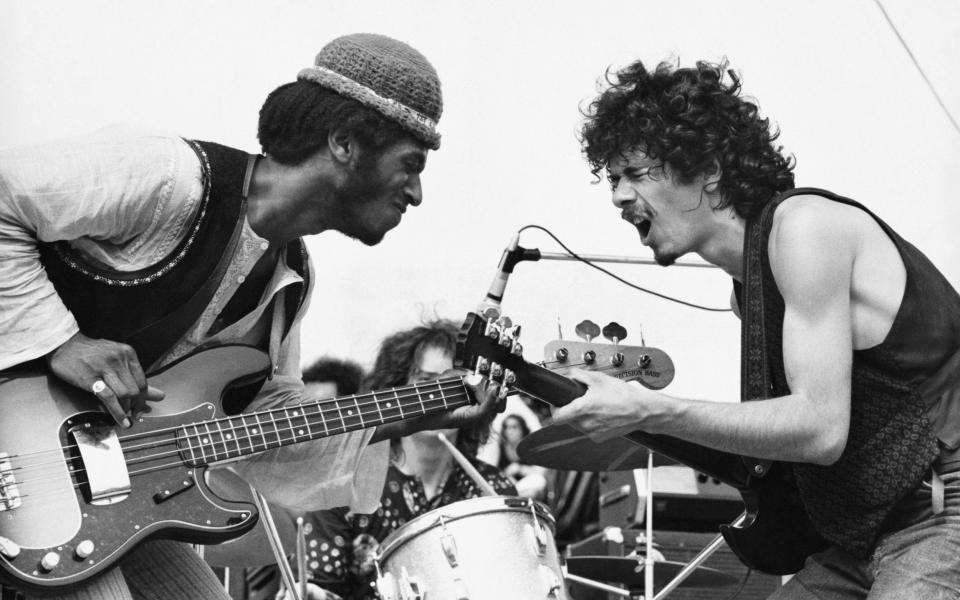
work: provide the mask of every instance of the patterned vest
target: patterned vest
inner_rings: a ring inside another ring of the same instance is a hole
[[[830,467],[797,462],[789,465],[800,497],[814,528],[826,539],[859,557],[866,557],[873,548],[885,522],[900,500],[919,485],[937,458],[959,442],[960,421],[956,418],[960,404],[960,315],[960,297],[924,255],[858,203],[823,190],[802,187],[782,194],[747,224],[744,255],[745,275],[741,291],[743,312],[744,378],[754,383],[743,388],[755,390],[743,400],[790,394],[783,366],[782,335],[784,305],[771,272],[767,250],[774,212],[781,202],[796,194],[814,194],[857,207],[872,215],[898,248],[907,270],[907,282],[903,300],[888,337],[878,346],[853,353],[851,420],[847,444],[841,458]]]
[[[142,364],[149,366],[186,332],[206,307],[218,286],[226,263],[229,259],[245,217],[246,199],[242,194],[249,157],[245,152],[209,142],[187,141],[200,159],[204,184],[204,193],[197,215],[186,236],[170,254],[157,264],[133,272],[121,272],[110,269],[72,250],[68,242],[40,243],[41,261],[58,294],[75,317],[84,335],[127,343],[134,347]],[[306,254],[302,241],[288,245],[287,258],[291,267],[305,275]],[[285,294],[288,327],[303,300],[304,284],[300,294]]]

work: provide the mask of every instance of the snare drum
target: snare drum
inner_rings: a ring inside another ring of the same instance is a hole
[[[542,504],[527,498],[487,496],[457,502],[423,514],[410,521],[383,541],[377,561],[379,591],[384,600],[567,600],[559,557],[554,541],[554,519]]]

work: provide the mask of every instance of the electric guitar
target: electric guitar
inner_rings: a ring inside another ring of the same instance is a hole
[[[729,546],[747,566],[767,573],[781,575],[794,573],[801,568],[806,557],[826,547],[826,542],[815,532],[798,500],[791,484],[782,478],[781,466],[776,463],[761,477],[749,469],[743,457],[705,447],[673,437],[635,431],[622,437],[734,487],[739,491],[745,505],[745,518],[735,525],[722,525],[720,530]],[[462,327],[455,366],[491,376],[553,406],[563,406],[585,393],[587,386],[540,366],[526,362],[514,349],[510,329],[471,313]],[[638,362],[623,361],[620,372],[633,372],[631,378],[652,389],[664,388],[666,375],[673,376],[672,364],[666,366],[658,353],[646,348]]]
[[[262,451],[461,407],[474,402],[460,376],[337,398],[305,401],[299,405],[235,415],[260,388],[271,366],[267,355],[252,346],[228,345],[195,352],[151,375],[149,383],[166,394],[128,429],[119,429],[94,396],[41,372],[0,372],[0,577],[18,588],[49,590],[72,586],[107,569],[138,544],[154,536],[210,545],[240,536],[255,526],[258,516],[253,504],[222,499],[209,489],[204,474],[209,465],[239,459]],[[621,347],[631,358],[637,360],[629,347]]]

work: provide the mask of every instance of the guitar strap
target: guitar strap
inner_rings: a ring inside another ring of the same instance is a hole
[[[188,301],[172,312],[131,334],[125,341],[134,346],[140,348],[140,358],[144,365],[149,365],[159,358],[183,335],[202,313],[215,293],[231,261],[238,243],[245,219],[245,210],[249,186],[257,156],[251,155],[248,160],[244,181],[240,212],[232,234],[215,268],[203,285],[190,297]]]
[[[747,220],[743,256],[743,285],[737,296],[741,315],[741,400],[745,401],[769,398],[775,393],[768,361],[766,327],[764,279],[762,257],[765,225],[772,219],[773,212],[779,203],[778,199],[768,203],[759,215]],[[763,477],[769,470],[772,461],[743,457],[744,462],[752,476]]]

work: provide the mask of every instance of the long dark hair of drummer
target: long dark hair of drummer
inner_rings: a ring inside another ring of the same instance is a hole
[[[436,319],[413,328],[396,332],[382,341],[373,367],[365,379],[363,387],[365,391],[374,391],[386,388],[406,385],[423,378],[419,372],[422,358],[427,349],[436,348],[452,358],[455,354],[459,325],[447,319]],[[456,447],[466,456],[475,457],[480,444],[486,441],[490,433],[491,418],[457,430]],[[391,458],[396,462],[403,461],[403,453],[398,437],[391,440]]]

